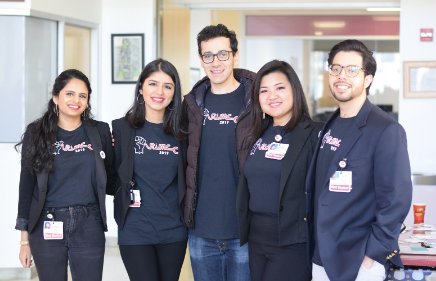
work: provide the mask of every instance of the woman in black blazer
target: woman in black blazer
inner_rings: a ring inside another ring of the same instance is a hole
[[[254,122],[251,130],[248,134],[248,141],[254,144],[246,160],[239,183],[237,194],[237,211],[241,245],[249,241],[249,262],[252,281],[286,280],[299,281],[311,281],[311,274],[307,263],[306,246],[306,220],[304,216],[306,211],[305,184],[306,173],[309,167],[319,132],[323,125],[311,120],[301,83],[292,67],[286,62],[274,60],[263,66],[259,71],[251,89],[251,106],[250,113]]]
[[[40,281],[67,281],[67,265],[70,265],[73,280],[101,280],[105,247],[106,216],[105,205],[106,186],[110,188],[116,178],[113,162],[113,149],[111,145],[111,138],[108,124],[93,120],[91,116],[90,96],[92,92],[88,78],[78,70],[71,69],[63,72],[56,78],[52,93],[52,97],[44,114],[41,118],[28,125],[22,140],[17,146],[22,145],[22,154],[18,211],[16,229],[21,231],[20,261],[24,267],[30,267],[32,254]]]
[[[120,252],[130,280],[177,281],[184,260],[187,243],[187,232],[181,217],[181,203],[185,192],[186,146],[183,140],[185,135],[181,127],[181,86],[177,71],[171,63],[162,59],[158,59],[149,63],[142,72],[136,84],[135,101],[124,117],[113,121],[113,131],[116,169],[119,177],[117,188],[109,193],[114,195],[114,214],[118,227],[118,241]]]

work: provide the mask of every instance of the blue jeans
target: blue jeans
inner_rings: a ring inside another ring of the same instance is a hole
[[[67,266],[69,261],[72,278],[73,280],[102,281],[102,276],[105,246],[105,240],[104,229],[98,204],[91,206],[80,206],[61,208],[49,208],[43,210],[36,227],[29,235],[29,243],[40,281],[67,281]],[[54,221],[63,221],[63,230],[64,238],[61,240],[44,240],[43,235],[43,227],[44,221],[50,221],[46,216],[48,209],[54,214]]]
[[[224,240],[214,239],[206,239],[191,235],[189,235],[189,249],[194,279],[200,281],[204,280],[211,281],[251,281],[250,277],[248,251],[248,243],[241,247],[240,246],[240,239],[228,239]]]

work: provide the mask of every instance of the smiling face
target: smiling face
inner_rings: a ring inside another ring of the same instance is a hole
[[[170,104],[174,96],[174,90],[175,86],[174,82],[170,76],[165,73],[161,71],[158,71],[153,73],[144,81],[140,90],[139,91],[142,96],[143,96],[145,105],[145,110],[146,114],[145,119],[149,121],[154,123],[158,123],[162,122],[166,107]]]
[[[234,66],[238,63],[239,56],[239,52],[234,53],[236,54],[230,53],[229,59],[225,61],[221,61],[215,56],[212,63],[207,64],[203,62],[201,56],[199,56],[202,66],[207,76],[210,80],[212,84],[219,84],[232,83],[234,79],[228,79],[233,77],[233,70]],[[232,51],[230,44],[230,39],[225,37],[218,37],[209,40],[201,42],[201,49],[202,55],[209,54],[216,54],[222,51]]]
[[[80,116],[86,108],[88,104],[88,90],[85,83],[78,79],[72,78],[68,83],[60,92],[58,96],[53,96],[53,102],[58,105],[59,111],[59,119],[75,119],[80,118]]]
[[[356,77],[351,78],[346,75],[346,70],[342,69],[341,73],[337,76],[329,75],[329,87],[332,94],[339,103],[346,103],[354,100],[359,101],[366,98],[366,88],[371,84],[373,76],[371,75],[364,76],[364,71],[360,71]],[[332,64],[337,64],[342,66],[355,65],[363,68],[363,58],[359,53],[351,51],[349,52],[341,51],[335,55],[334,59]]]
[[[282,126],[286,125],[292,116],[293,106],[293,94],[291,85],[287,77],[283,73],[279,72],[275,72],[264,76],[261,80],[260,84],[259,101],[261,107],[264,112],[272,117],[274,122],[274,126]]]

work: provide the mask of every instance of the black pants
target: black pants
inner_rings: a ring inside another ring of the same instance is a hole
[[[187,245],[187,241],[183,241],[167,244],[145,245],[121,245],[119,246],[122,259],[131,281],[176,281],[178,280],[185,256]]]
[[[284,246],[278,246],[278,220],[277,216],[262,215],[258,214],[253,214],[250,224],[249,239],[249,264],[252,281],[311,281],[311,274],[307,262],[307,254],[306,243],[301,243]]]
[[[44,209],[36,227],[29,235],[30,249],[35,262],[36,269],[40,281],[67,281],[67,267],[69,262],[72,279],[75,281],[102,281],[102,276],[105,247],[105,240],[104,229],[98,204],[93,206],[79,206],[63,208],[54,208]],[[48,210],[54,213],[55,221],[62,221],[64,238],[60,240],[44,240],[43,235],[43,231],[44,221],[51,221],[46,216]]]

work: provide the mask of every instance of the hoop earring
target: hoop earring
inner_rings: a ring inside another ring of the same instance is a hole
[[[55,104],[55,107],[53,109],[54,112],[57,116],[58,118],[59,114],[59,111],[58,104]]]
[[[263,115],[262,119],[265,119],[265,113],[266,112],[262,111]]]
[[[144,100],[141,104],[139,101],[139,97],[140,95],[138,92],[136,99],[139,105],[140,103],[141,105],[145,103],[145,102]]]

